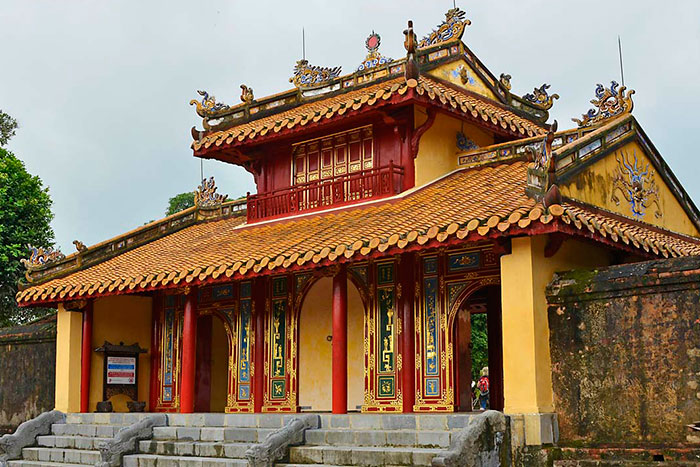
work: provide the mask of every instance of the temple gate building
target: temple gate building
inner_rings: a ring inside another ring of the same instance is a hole
[[[523,97],[511,92],[511,76],[492,73],[461,39],[470,20],[457,8],[433,32],[418,40],[410,21],[405,34],[405,56],[394,60],[380,53],[380,36],[373,32],[366,40],[367,57],[349,73],[298,61],[291,77],[292,89],[263,98],[243,84],[240,104],[223,104],[203,90],[192,103],[203,124],[192,130],[194,156],[241,166],[254,177],[257,192],[234,202],[217,193],[213,180],[204,180],[195,193],[195,206],[91,247],[76,241],[77,251],[65,256],[56,251],[36,250],[27,262],[26,280],[16,298],[21,306],[57,306],[56,408],[65,412],[91,412],[108,399],[114,411],[127,411],[127,402],[144,401],[146,412],[278,412],[447,413],[472,411],[471,315],[486,314],[491,407],[519,419],[528,445],[553,443],[557,433],[545,288],[557,271],[602,267],[651,259],[700,254],[699,212],[631,112],[633,91],[614,83],[596,88],[592,106],[570,130],[560,130],[547,113],[558,97],[544,84]]]

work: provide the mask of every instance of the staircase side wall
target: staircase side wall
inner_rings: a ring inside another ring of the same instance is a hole
[[[681,258],[616,266],[594,271],[574,271],[555,275],[548,288],[548,312],[555,409],[558,415],[561,442],[648,444],[700,443],[700,436],[695,435],[685,426],[700,419],[700,258]]]

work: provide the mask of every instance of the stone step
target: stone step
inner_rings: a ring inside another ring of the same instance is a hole
[[[281,428],[291,417],[298,416],[297,414],[279,414],[281,413],[253,414],[246,413],[238,414],[208,413],[196,413],[192,414],[168,414],[168,426],[187,427],[235,427],[258,428]]]
[[[276,430],[272,428],[223,427],[191,427],[170,426],[166,427],[154,427],[153,438],[157,440],[177,440],[214,441],[248,442],[250,443],[261,442],[267,435]]]
[[[433,448],[449,448],[453,435],[451,431],[405,430],[363,430],[341,429],[318,429],[316,430],[307,430],[305,434],[306,445],[360,446],[399,446]]]
[[[553,467],[621,467],[625,466],[638,467],[696,467],[700,466],[700,462],[688,461],[656,461],[648,460],[644,461],[640,460],[612,460],[591,459],[587,460],[558,460],[553,463]]]
[[[474,415],[462,413],[450,414],[363,414],[356,413],[343,415],[335,414],[320,414],[321,429],[346,428],[363,430],[404,430],[408,429],[429,431],[458,429],[466,427],[469,422]]]
[[[52,434],[59,436],[78,436],[91,437],[110,438],[114,437],[119,430],[125,426],[123,425],[91,424],[52,424]]]
[[[66,423],[73,424],[97,424],[120,425],[130,425],[153,413],[70,413],[66,415]]]
[[[102,459],[99,451],[91,450],[70,449],[60,448],[38,447],[31,447],[22,449],[22,457],[24,460],[37,461],[46,461],[90,465],[94,465]]]
[[[97,450],[100,444],[113,438],[100,437],[70,436],[44,435],[46,436],[37,436],[37,444],[42,447],[73,448],[87,450]]]
[[[186,456],[207,457],[239,459],[245,459],[245,453],[252,444],[246,443],[208,442],[178,441],[168,441],[146,440],[139,442],[139,452],[146,454],[152,454],[168,456]]]
[[[18,467],[22,466],[27,467],[84,467],[84,464],[76,464],[56,462],[35,461],[27,460],[12,460],[7,462],[8,467]]]
[[[440,449],[415,448],[375,447],[348,446],[299,446],[290,448],[290,463],[305,464],[320,464],[366,466],[388,465],[413,466],[430,466],[433,457],[444,451]]]
[[[138,454],[134,455],[123,456],[123,467],[229,467],[248,466],[247,460],[239,459],[227,459],[221,458],[178,456],[164,456],[148,454]]]

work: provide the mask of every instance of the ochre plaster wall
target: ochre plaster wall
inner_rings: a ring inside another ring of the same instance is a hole
[[[649,169],[654,172],[654,179],[659,191],[659,203],[661,218],[656,218],[657,207],[652,202],[647,208],[644,215],[639,220],[676,232],[700,237],[700,233],[691,221],[678,201],[666,185],[640,145],[636,141],[632,141],[598,161],[578,174],[571,180],[559,185],[563,195],[633,218],[631,207],[622,194],[620,190],[614,190],[613,179],[618,168],[617,155],[622,161],[622,152],[626,154],[628,159],[633,163],[636,154],[639,168],[645,168],[649,163]],[[613,193],[619,200],[619,206],[612,199]]]
[[[493,100],[497,100],[491,89],[484,84],[484,83],[464,60],[460,60],[442,65],[428,72],[429,74],[460,87]],[[460,72],[463,67],[467,67],[467,81],[463,84]]]
[[[228,367],[229,343],[224,324],[218,317],[214,316],[212,321],[211,350],[211,387],[210,412],[224,412],[227,403],[228,387]]]
[[[512,238],[511,253],[501,257],[502,328],[503,334],[503,364],[505,412],[511,414],[545,414],[554,412],[546,299],[544,290],[556,271],[584,267],[607,266],[609,262],[608,252],[596,246],[572,240],[566,241],[553,257],[545,258],[544,251],[547,241],[546,236]],[[533,426],[528,438],[528,444],[541,444],[541,427]]]
[[[441,113],[439,113],[431,127],[421,137],[417,156],[415,160],[415,168],[416,186],[420,186],[430,182],[456,169],[457,165],[457,133],[461,131],[479,146],[486,146],[494,144],[493,135],[474,125],[466,123]],[[415,123],[416,127],[420,126],[427,118],[426,112],[424,108],[416,106],[415,111]]]
[[[122,342],[126,345],[137,343],[149,351],[140,355],[138,366],[138,401],[149,401],[151,325],[152,301],[151,297],[131,296],[113,296],[97,299],[94,303],[92,349],[100,346],[106,341],[116,345]],[[103,370],[104,358],[102,353],[93,352],[91,362],[90,396],[89,401],[90,411],[95,411],[97,402],[101,401],[103,396]],[[111,397],[114,412],[127,412],[126,403],[129,399],[125,396],[120,396]],[[151,409],[147,406],[146,410]]]
[[[332,344],[326,338],[332,335],[332,279],[324,277],[317,281],[308,292],[302,305],[299,324],[299,406],[310,407],[314,411],[330,411],[332,407]],[[348,409],[353,410],[362,405],[364,396],[364,308],[358,292],[352,283],[348,281]]]
[[[82,313],[66,311],[63,305],[59,303],[57,315],[56,366],[55,409],[64,412],[80,412],[80,385],[81,363],[82,321]]]

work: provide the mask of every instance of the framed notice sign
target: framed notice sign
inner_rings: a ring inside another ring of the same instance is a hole
[[[122,341],[117,345],[106,342],[94,351],[104,353],[103,390],[103,400],[106,401],[113,396],[119,394],[124,394],[134,401],[138,401],[138,380],[139,354],[146,352],[146,349],[141,348],[137,343],[130,345],[124,345]]]
[[[107,385],[118,384],[130,384],[136,385],[136,365],[137,357],[132,357],[107,356]]]

